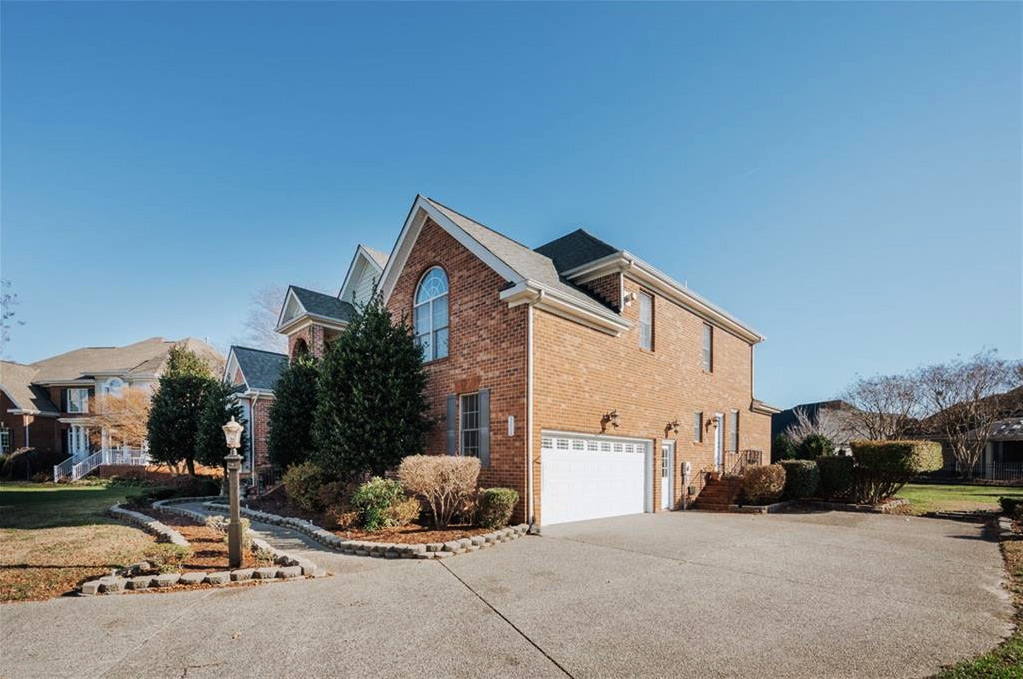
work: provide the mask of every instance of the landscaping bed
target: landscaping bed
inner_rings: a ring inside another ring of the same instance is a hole
[[[144,513],[179,532],[188,542],[192,550],[192,555],[179,564],[179,572],[206,571],[227,568],[229,558],[227,545],[223,533],[215,529],[197,523],[181,515],[161,510],[149,508]],[[255,568],[272,565],[272,558],[259,558],[252,550],[243,550],[243,562],[241,568]]]

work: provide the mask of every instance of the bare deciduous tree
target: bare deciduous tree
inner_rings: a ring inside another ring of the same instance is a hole
[[[961,359],[923,368],[916,375],[921,401],[931,413],[922,423],[925,432],[942,439],[948,446],[956,460],[967,474],[971,475],[988,443],[993,425],[999,420],[1020,407],[1023,393],[1020,389],[1023,376],[1023,364],[998,357],[995,352],[988,350],[965,360]]]
[[[288,342],[285,336],[278,334],[275,330],[282,305],[287,291],[286,287],[278,285],[267,285],[253,292],[250,297],[250,306],[248,316],[244,323],[245,331],[245,340],[254,347],[283,353],[287,351]]]
[[[90,423],[99,430],[104,430],[113,441],[140,448],[147,438],[147,426],[151,404],[152,394],[146,389],[135,387],[123,389],[120,395],[108,394],[100,394],[94,397],[91,410]]]
[[[906,437],[916,417],[921,414],[920,388],[916,376],[911,375],[881,375],[865,378],[860,378],[847,389],[842,398],[855,408],[847,414],[856,437],[874,440],[897,440]]]
[[[813,435],[823,436],[836,445],[843,445],[850,440],[852,432],[849,425],[847,412],[843,409],[822,408],[818,409],[815,415],[811,415],[804,407],[794,409],[795,422],[787,427],[783,433],[796,445]]]
[[[13,325],[23,326],[26,322],[13,320],[16,314],[13,308],[20,303],[17,293],[12,292],[12,285],[11,281],[5,280],[0,280],[0,355],[2,355],[11,337],[11,332]]]

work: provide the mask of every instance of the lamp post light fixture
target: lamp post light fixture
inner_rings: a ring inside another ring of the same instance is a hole
[[[231,452],[225,457],[229,480],[229,503],[230,509],[228,532],[229,569],[240,569],[242,565],[242,528],[240,520],[239,483],[239,474],[242,458],[237,451],[240,446],[241,434],[244,427],[232,416],[230,421],[223,426],[227,445]]]

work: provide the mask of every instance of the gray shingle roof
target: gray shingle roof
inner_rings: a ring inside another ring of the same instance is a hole
[[[38,371],[34,366],[2,361],[0,365],[0,386],[13,403],[14,408],[23,410],[57,414],[59,410],[51,401],[46,390],[33,384],[33,379]]]
[[[550,258],[559,272],[563,272],[602,258],[620,250],[604,242],[590,234],[583,229],[578,229],[572,232],[538,247],[536,251]]]
[[[87,347],[74,350],[30,364],[38,370],[32,381],[37,383],[64,382],[87,378],[98,373],[113,373],[140,378],[157,376],[173,346],[182,345],[209,361],[215,372],[223,368],[223,357],[205,342],[190,337],[176,341],[155,337],[121,347]]]
[[[561,278],[551,258],[509,238],[470,218],[455,211],[432,199],[426,198],[432,205],[522,277],[531,280],[576,299],[591,306],[595,303],[605,308],[610,309],[605,302]]]
[[[281,373],[288,365],[288,357],[284,354],[257,349],[237,346],[232,346],[231,349],[234,353],[239,366],[249,388],[268,391],[273,390]]]
[[[291,288],[306,312],[320,316],[347,322],[351,319],[354,309],[350,303],[341,301],[338,297],[292,285]]]

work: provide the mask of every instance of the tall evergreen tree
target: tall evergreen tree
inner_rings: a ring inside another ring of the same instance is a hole
[[[297,356],[281,374],[274,388],[275,398],[269,410],[268,454],[272,463],[284,469],[307,460],[313,448],[313,420],[317,408],[319,367],[315,359],[309,356]]]
[[[246,423],[242,406],[236,399],[232,398],[233,387],[225,382],[214,381],[208,387],[204,395],[204,404],[199,418],[196,436],[196,461],[206,466],[224,466],[226,471],[225,457],[229,452],[222,427],[233,417],[244,426]],[[239,453],[244,456],[248,448],[247,431],[243,429]]]
[[[175,466],[184,462],[190,475],[195,475],[196,434],[206,391],[215,383],[209,365],[193,352],[183,347],[175,347],[170,350],[167,368],[161,376],[148,418],[147,433],[150,455],[155,461]]]
[[[358,308],[348,327],[329,350],[322,363],[314,428],[315,448],[311,459],[328,472],[343,478],[351,478],[367,472],[380,474],[397,466],[403,457],[423,452],[425,435],[430,426],[424,392],[426,381],[421,347],[416,343],[410,326],[405,318],[395,323],[378,292],[366,305]]]

